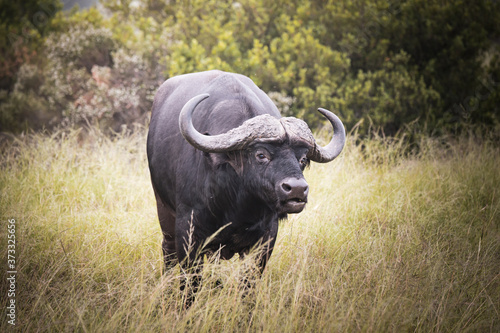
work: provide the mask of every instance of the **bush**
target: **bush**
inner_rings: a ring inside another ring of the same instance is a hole
[[[13,81],[1,95],[2,128],[13,128],[22,123],[35,127],[45,117],[38,115],[45,108],[58,115],[55,119],[67,125],[91,122],[118,130],[121,125],[143,120],[151,105],[151,97],[163,78],[191,72],[218,69],[240,73],[248,76],[266,92],[278,92],[293,99],[293,104],[288,103],[285,113],[305,119],[311,127],[321,127],[325,119],[315,111],[320,106],[338,113],[348,129],[359,123],[358,133],[365,135],[375,126],[392,136],[411,122],[416,122],[430,133],[458,131],[477,125],[495,131],[499,129],[498,92],[500,66],[498,45],[500,12],[500,4],[486,0],[467,2],[460,0],[447,1],[400,0],[388,2],[379,0],[339,1],[279,0],[271,2],[262,0],[155,1],[138,2],[108,0],[101,3],[113,14],[106,18],[96,9],[66,14],[56,13],[43,30],[31,30],[32,42],[16,45],[16,60],[10,77],[1,82]],[[14,89],[15,81],[23,80],[27,73],[14,74],[24,63],[38,66],[40,89],[31,90]],[[0,24],[0,33],[7,27]]]
[[[41,67],[25,65],[18,71],[13,91],[9,94],[4,93],[4,102],[0,107],[2,118],[2,124],[11,124],[10,130],[15,131],[21,129],[18,125],[26,122],[28,127],[37,128],[42,124],[49,127],[60,124],[64,126],[78,126],[93,124],[112,131],[119,131],[123,125],[129,125],[135,122],[144,122],[151,107],[154,93],[162,81],[162,77],[141,55],[121,47],[113,40],[111,31],[106,28],[97,28],[90,24],[82,23],[71,28],[65,33],[52,33],[43,44],[46,55],[46,63]]]
[[[117,131],[124,125],[130,125],[135,122],[144,122],[147,113],[151,108],[155,91],[161,82],[161,78],[149,68],[142,57],[136,54],[132,55],[122,48],[112,54],[114,64],[112,68],[105,66],[94,65],[91,70],[91,77],[87,80],[85,88],[74,103],[70,105],[66,112],[66,121],[75,124],[83,122],[99,123],[101,127],[105,126]]]
[[[58,112],[54,112],[47,100],[41,94],[41,88],[43,84],[43,78],[39,68],[36,66],[28,64],[23,64],[17,73],[13,90],[9,95],[7,91],[3,91],[0,97],[0,122],[2,130],[7,131],[16,132],[30,128],[39,129],[45,126],[49,126],[59,122]]]
[[[355,77],[345,82],[339,89],[339,98],[333,103],[343,116],[346,123],[352,124],[360,120],[365,121],[360,130],[360,134],[366,134],[371,129],[382,129],[389,134],[394,134],[404,125],[416,120],[421,120],[432,123],[432,117],[440,101],[440,96],[432,87],[428,87],[417,73],[408,68],[409,56],[403,52],[391,58],[387,58],[380,70],[364,72],[360,70]]]

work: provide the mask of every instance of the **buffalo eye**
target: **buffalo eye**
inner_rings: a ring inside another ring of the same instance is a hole
[[[308,166],[309,162],[309,161],[306,157],[302,157],[300,160],[300,165],[303,170],[306,166]]]
[[[261,151],[257,151],[255,154],[255,156],[258,162],[261,163],[266,163],[270,161],[270,155],[265,152]]]

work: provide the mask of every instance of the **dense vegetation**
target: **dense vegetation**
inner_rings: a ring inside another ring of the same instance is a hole
[[[409,155],[405,140],[373,138],[355,146],[356,138],[351,138],[340,158],[329,164],[314,164],[305,173],[311,188],[308,208],[281,224],[275,250],[262,279],[257,281],[254,290],[244,298],[239,278],[250,261],[230,260],[219,265],[207,264],[203,273],[205,282],[192,309],[182,311],[182,295],[179,291],[180,271],[178,267],[162,276],[161,234],[147,168],[144,130],[131,135],[111,138],[92,131],[84,144],[75,131],[26,135],[4,143],[0,160],[0,220],[16,218],[17,260],[17,330],[25,332],[411,332],[498,332],[500,328],[500,171],[500,152],[498,146],[485,139],[436,140],[422,139],[419,152]],[[7,228],[0,229],[0,247],[6,250]],[[7,280],[1,279],[0,295],[7,295]],[[2,317],[0,331],[7,332],[8,322]],[[223,288],[217,287],[215,280],[223,281]],[[6,262],[6,251],[2,251],[2,262]]]
[[[38,128],[90,123],[119,132],[122,126],[146,120],[155,90],[164,79],[179,74],[216,68],[248,75],[274,99],[284,114],[305,118],[311,126],[320,126],[320,118],[314,110],[319,106],[334,109],[350,129],[360,120],[359,134],[367,134],[371,128],[379,128],[392,135],[409,123],[419,125],[424,132],[433,134],[478,125],[498,130],[500,109],[500,63],[498,39],[500,35],[500,5],[499,1],[427,0],[329,0],[240,0],[141,1],[121,0],[102,0],[106,15],[94,8],[84,11],[61,12],[58,0],[1,1],[0,17],[1,78],[0,83],[0,131],[18,131],[30,127]]]

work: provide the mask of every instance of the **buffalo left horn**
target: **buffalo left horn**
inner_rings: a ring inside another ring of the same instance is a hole
[[[180,131],[184,138],[194,147],[202,151],[212,153],[221,153],[244,148],[253,142],[272,142],[284,138],[286,134],[284,129],[281,125],[279,119],[267,114],[258,116],[247,120],[240,126],[232,129],[225,133],[211,136],[204,135],[198,132],[194,127],[192,121],[192,114],[198,104],[210,96],[205,93],[196,96],[189,100],[183,107],[179,116],[179,123]]]
[[[323,108],[319,108],[318,111],[324,115],[329,121],[333,127],[333,136],[331,140],[327,146],[322,147],[315,143],[315,147],[309,152],[308,157],[312,161],[320,163],[326,163],[331,161],[337,157],[343,149],[345,142],[345,130],[343,124],[337,116],[331,112]]]

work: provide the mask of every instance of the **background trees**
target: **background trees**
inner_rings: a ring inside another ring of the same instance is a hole
[[[377,0],[323,1],[208,0],[172,1],[149,0],[143,1],[113,0],[100,1],[107,10],[104,14],[95,9],[62,13],[57,2],[38,0],[19,7],[2,1],[2,29],[6,36],[22,36],[21,41],[2,39],[2,74],[0,100],[0,130],[13,131],[31,127],[92,123],[116,130],[122,125],[145,119],[150,109],[154,92],[163,80],[174,75],[217,68],[248,75],[277,102],[283,113],[302,117],[312,126],[319,126],[322,120],[314,110],[320,106],[336,110],[349,129],[361,120],[359,131],[364,134],[372,128],[379,128],[392,135],[409,122],[425,125],[429,133],[461,129],[472,124],[499,130],[500,77],[499,39],[500,5],[493,1],[395,0],[390,2]],[[42,24],[31,24],[48,5],[52,7]]]

